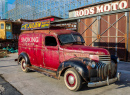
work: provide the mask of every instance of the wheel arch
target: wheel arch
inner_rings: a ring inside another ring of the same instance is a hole
[[[80,75],[83,79],[83,80],[88,81],[88,70],[85,64],[84,65],[81,61],[77,60],[70,60],[62,62],[58,68],[57,72],[57,76],[59,79],[61,75],[65,73],[66,70],[70,68],[74,68]]]
[[[117,61],[118,57],[114,55],[111,55],[111,60],[113,60],[117,65]]]
[[[20,53],[20,55],[18,57],[18,65],[19,63],[22,59],[23,58],[24,58],[26,63],[29,65],[31,65],[29,57],[25,52],[24,52]]]

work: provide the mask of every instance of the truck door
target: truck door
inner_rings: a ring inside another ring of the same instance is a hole
[[[55,37],[53,36],[46,36],[45,39],[45,44],[44,57],[44,63],[46,68],[53,70],[57,70],[59,65],[59,54],[57,42]]]

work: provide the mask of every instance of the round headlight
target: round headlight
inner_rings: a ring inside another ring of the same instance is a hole
[[[117,63],[121,62],[120,61],[119,57],[118,59],[117,57]]]
[[[93,60],[91,63],[91,67],[94,68],[95,68],[96,64]]]

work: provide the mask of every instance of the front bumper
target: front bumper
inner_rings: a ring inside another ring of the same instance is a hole
[[[107,78],[107,80],[98,82],[90,82],[88,83],[88,87],[96,87],[101,86],[108,85],[115,82],[120,80],[121,73],[119,73],[118,72],[117,77],[111,79]]]

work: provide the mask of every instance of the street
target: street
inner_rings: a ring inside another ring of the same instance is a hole
[[[35,72],[24,73],[21,69],[20,65],[16,64],[18,63],[13,60],[16,59],[18,55],[17,53],[13,53],[15,54],[10,54],[9,57],[5,58],[0,58],[0,75],[11,85],[16,89],[13,89],[10,91],[14,92],[15,90],[18,91],[15,95],[20,95],[20,93],[24,95],[130,95],[130,62],[120,62],[118,65],[118,72],[121,72],[121,79],[120,81],[109,85],[110,86],[105,86],[93,88],[88,88],[85,83],[80,91],[75,92],[68,90],[64,83],[63,77],[59,80],[54,79],[46,76],[42,74]],[[0,80],[0,95],[11,95],[11,92],[8,93],[8,94],[4,92],[8,89],[3,86]]]

